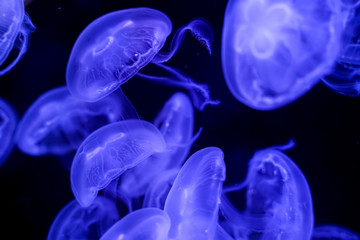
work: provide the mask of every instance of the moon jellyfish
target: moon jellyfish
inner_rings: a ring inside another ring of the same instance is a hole
[[[356,233],[346,228],[341,226],[331,225],[321,225],[323,226],[318,226],[314,228],[312,235],[312,240],[360,240],[360,236]]]
[[[154,153],[161,152],[167,148],[163,137],[159,130],[152,124],[142,120],[124,120],[119,122],[109,124],[95,131],[85,139],[77,151],[72,164],[71,171],[71,186],[74,194],[81,206],[85,207],[90,205],[92,201],[96,198],[98,191],[103,189],[128,169],[134,167]]]
[[[193,108],[190,100],[184,93],[175,93],[165,104],[163,108],[154,121],[154,125],[159,129],[163,136],[167,145],[167,150],[163,152],[151,155],[147,160],[140,163],[135,167],[124,173],[121,179],[120,190],[124,195],[132,198],[144,195],[146,190],[156,176],[161,175],[165,170],[175,168],[180,168],[187,156],[194,140],[193,139],[194,117]]]
[[[120,219],[116,206],[113,202],[103,197],[98,197],[88,208],[83,208],[78,204],[76,200],[73,200],[66,205],[57,215],[52,224],[48,233],[47,239],[50,240],[77,239],[98,239],[114,224]]]
[[[48,154],[61,155],[75,151],[89,134],[98,128],[109,123],[119,121],[126,118],[133,118],[137,116],[127,99],[122,92],[116,92],[101,100],[95,103],[90,103],[81,101],[71,96],[65,86],[53,89],[40,96],[30,107],[24,115],[19,124],[16,136],[19,149],[25,153],[31,155],[36,156]]]
[[[166,200],[164,210],[169,215],[171,222],[171,227],[169,233],[169,239],[192,239],[203,240],[213,239],[216,232],[220,197],[222,190],[222,185],[225,180],[225,164],[223,158],[223,152],[218,148],[214,147],[210,147],[201,150],[193,154],[185,163],[178,174]]]
[[[14,133],[17,125],[18,119],[17,115],[15,111],[11,105],[7,102],[4,99],[0,98],[0,166],[5,162],[12,150],[14,145]]]
[[[26,52],[29,44],[29,37],[30,33],[34,31],[35,27],[32,23],[30,18],[27,14],[24,9],[24,0],[12,0],[10,1],[1,1],[0,4],[0,67],[0,76],[1,76],[8,72],[13,68]]]
[[[226,8],[222,40],[222,60],[224,75],[228,86],[233,95],[241,102],[252,108],[260,110],[272,110],[286,105],[303,95],[325,75],[330,72],[341,47],[341,36],[343,29],[344,12],[340,1],[324,0],[307,1],[305,5],[302,1],[286,0],[243,0],[230,0]]]
[[[163,13],[157,10],[149,8],[133,8],[111,12],[95,20],[85,28],[78,38],[73,48],[68,62],[66,74],[67,86],[71,93],[76,97],[85,101],[96,101],[104,97],[120,87],[124,83],[134,76],[142,68],[151,62],[160,65],[170,59],[178,50],[184,38],[186,31],[190,30],[196,37],[201,42],[210,50],[210,46],[213,38],[212,30],[209,24],[205,20],[199,19],[195,19],[177,32],[171,45],[170,52],[164,52],[160,51],[172,30],[172,25],[170,19]],[[190,88],[194,96],[199,96],[199,99],[206,98],[195,102],[201,102],[199,108],[203,108],[205,105],[214,103],[210,100],[207,88],[193,82],[184,77],[178,72],[175,76],[175,80],[172,78],[167,78],[155,77],[155,79],[163,79],[164,83],[176,86],[183,86],[186,88]],[[150,80],[151,76],[144,74],[141,76]],[[171,68],[170,73],[177,72]]]
[[[168,240],[167,236],[170,226],[170,222],[169,218],[165,212],[159,209],[153,208],[145,208],[133,212],[127,215],[111,227],[99,240],[115,240],[113,239],[124,240]]]
[[[225,229],[230,229],[230,233],[237,239],[264,239],[268,240],[275,239],[279,240],[283,239],[302,240],[310,239],[314,221],[311,193],[307,182],[302,172],[289,157],[280,151],[290,146],[279,146],[277,147],[272,147],[256,152],[249,164],[248,175],[243,183],[230,187],[224,187],[224,193],[247,188],[246,193],[246,206],[243,212],[238,211],[230,202],[225,195],[223,196],[220,208],[225,220],[222,224]]]

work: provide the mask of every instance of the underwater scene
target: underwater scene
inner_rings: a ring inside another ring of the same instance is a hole
[[[13,239],[84,240],[89,239],[116,240],[360,240],[360,95],[360,0],[181,0],[121,0],[0,0],[0,224],[3,237]]]

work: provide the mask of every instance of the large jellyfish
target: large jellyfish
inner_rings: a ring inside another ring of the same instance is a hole
[[[212,30],[209,24],[203,19],[195,19],[176,33],[169,52],[164,52],[160,51],[172,29],[172,25],[170,19],[163,13],[157,10],[149,8],[132,8],[113,12],[105,15],[95,20],[85,28],[78,38],[72,50],[68,63],[66,74],[67,85],[70,91],[75,97],[87,101],[97,101],[117,89],[124,83],[134,76],[142,68],[150,62],[154,63],[169,73],[173,77],[156,77],[141,73],[141,77],[175,86],[181,86],[190,90],[192,94],[195,98],[194,102],[199,104],[195,107],[201,109],[207,104],[217,104],[210,99],[208,90],[205,86],[197,84],[190,79],[174,69],[165,66],[161,64],[171,58],[179,48],[184,38],[186,31],[189,30],[195,35],[197,39],[206,45],[209,51],[213,36]]]
[[[94,103],[84,102],[72,97],[65,86],[62,86],[48,91],[39,97],[30,107],[24,115],[19,124],[16,136],[18,148],[22,151],[30,155],[36,156],[48,154],[57,155],[62,155],[76,150],[87,136],[96,129],[109,123],[118,121],[129,118],[136,118],[137,114],[130,103],[122,92],[115,92],[100,101]]]
[[[314,228],[312,235],[311,240],[360,240],[360,236],[356,233],[351,230],[341,226],[335,225],[322,225]]]
[[[226,8],[222,40],[222,60],[224,75],[228,86],[233,95],[241,102],[252,108],[260,110],[272,110],[286,105],[295,100],[305,93],[326,74],[330,73],[341,48],[341,37],[344,26],[343,19],[347,17],[348,11],[342,11],[341,0],[315,0],[306,2],[293,0],[230,0]]]
[[[32,23],[30,18],[27,14],[24,9],[24,0],[13,0],[9,1],[3,0],[5,1],[0,1],[0,76],[1,76],[8,72],[13,68],[26,52],[29,44],[29,37],[30,33],[34,31],[35,27]]]
[[[223,153],[219,148],[213,147],[209,147],[198,151],[189,158],[179,172],[169,193],[165,203],[164,211],[170,216],[171,226],[169,233],[169,239],[205,240],[214,239],[217,230],[218,214],[222,186],[225,179],[225,166]]]
[[[84,141],[78,149],[74,158],[71,169],[71,186],[74,194],[81,206],[86,207],[90,205],[96,197],[98,192],[108,186],[112,181],[116,179],[128,169],[134,167],[154,153],[161,152],[166,149],[166,144],[162,135],[158,129],[152,124],[142,120],[125,120],[118,122],[109,124],[95,131],[89,136]]]
[[[256,152],[249,164],[248,174],[244,182],[230,187],[224,187],[224,193],[246,188],[246,206],[243,212],[238,211],[230,202],[228,198],[224,195],[221,203],[220,208],[225,220],[222,224],[232,235],[236,239],[289,240],[309,240],[312,232],[314,220],[311,193],[307,182],[301,171],[290,158],[280,151],[290,146],[279,146],[277,147],[272,147]]]
[[[129,214],[120,220],[109,229],[99,240],[116,240],[114,239],[123,240],[168,240],[168,237],[167,237],[170,226],[170,222],[169,218],[165,212],[159,209],[153,208],[143,208],[145,209],[140,209]]]
[[[167,150],[163,152],[151,155],[147,160],[140,163],[135,167],[124,173],[121,179],[119,191],[126,196],[131,198],[138,197],[145,194],[146,189],[152,184],[152,180],[157,176],[162,174],[165,170],[174,168],[179,169],[185,160],[192,145],[193,141],[194,116],[193,109],[190,99],[184,93],[175,93],[165,104],[163,108],[154,121],[154,125],[158,127],[164,138],[167,145]]]
[[[5,162],[12,150],[14,145],[14,135],[18,120],[18,118],[16,113],[12,106],[7,102],[4,99],[0,98],[0,166]]]
[[[114,224],[120,219],[116,206],[112,201],[103,197],[98,197],[93,203],[93,204],[86,208],[81,207],[76,200],[73,200],[66,205],[57,215],[52,224],[48,233],[47,239],[50,240],[79,239],[98,239]]]

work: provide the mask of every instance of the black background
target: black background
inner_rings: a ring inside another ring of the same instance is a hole
[[[38,96],[51,88],[65,84],[65,70],[72,46],[80,32],[92,21],[103,14],[120,9],[144,6],[158,9],[168,15],[172,22],[174,31],[195,17],[205,17],[214,29],[215,39],[212,47],[213,53],[210,57],[204,48],[189,35],[178,53],[168,64],[182,69],[198,82],[209,84],[212,97],[221,100],[221,105],[214,107],[208,107],[202,112],[196,112],[196,129],[203,126],[203,132],[192,148],[192,153],[207,146],[218,146],[224,151],[227,168],[227,183],[239,181],[245,176],[248,162],[255,150],[285,143],[291,138],[296,141],[296,147],[286,152],[302,170],[309,183],[312,193],[316,224],[329,223],[344,225],[360,233],[360,176],[359,172],[360,150],[360,123],[359,119],[360,99],[347,97],[334,93],[323,84],[319,84],[295,102],[279,110],[264,112],[251,109],[237,101],[228,90],[223,76],[221,64],[221,33],[224,14],[227,0],[142,0],[35,0],[25,8],[37,29],[31,36],[31,42],[27,53],[11,73],[0,78],[0,96],[10,102],[21,116]],[[0,169],[0,222],[1,236],[14,236],[10,238],[45,239],[52,221],[60,209],[73,198],[70,187],[69,172],[58,159],[51,157],[31,157],[25,155],[15,148],[11,156]],[[123,91],[133,103],[142,118],[151,121],[163,104],[177,89],[154,84],[135,78],[123,85]],[[233,196],[240,207],[243,200],[240,196]]]

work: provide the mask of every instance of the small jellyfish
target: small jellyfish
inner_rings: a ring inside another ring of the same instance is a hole
[[[153,124],[159,129],[163,136],[167,145],[167,150],[163,152],[151,155],[147,160],[140,163],[135,167],[124,173],[121,179],[120,190],[124,195],[132,198],[144,195],[146,190],[156,176],[161,175],[164,170],[175,168],[180,168],[183,163],[186,159],[193,142],[194,114],[192,105],[190,99],[184,93],[175,93],[165,104],[162,110],[156,117]]]
[[[196,152],[187,160],[179,172],[169,193],[165,203],[164,211],[170,216],[171,226],[169,233],[169,239],[206,240],[213,239],[216,233],[218,216],[219,205],[223,182],[225,181],[225,166],[223,153],[219,148],[213,147],[209,147]]]
[[[98,239],[114,224],[120,219],[116,206],[112,201],[103,197],[98,197],[88,208],[82,208],[75,199],[73,200],[66,205],[57,215],[52,224],[48,233],[47,239],[50,240],[79,239]]]
[[[160,51],[172,29],[172,25],[170,19],[163,13],[157,10],[149,8],[132,8],[113,12],[105,15],[95,20],[85,28],[78,38],[72,50],[68,63],[66,73],[67,86],[71,93],[76,97],[85,101],[96,101],[104,97],[120,87],[124,83],[134,76],[138,71],[149,63],[152,62],[161,67],[163,62],[167,61],[177,52],[184,38],[186,31],[190,30],[196,37],[201,42],[210,50],[210,46],[213,38],[212,30],[209,24],[203,19],[195,19],[187,25],[179,30],[172,41],[170,52],[164,52]],[[199,108],[203,108],[207,104],[217,104],[210,99],[207,88],[190,80],[179,72],[172,68],[166,67],[162,68],[174,76],[170,78],[155,77],[144,74],[140,76],[149,80],[159,80],[167,84],[174,86],[182,86],[191,90],[194,96],[198,96],[195,102],[199,102]]]
[[[30,18],[24,9],[24,0],[12,0],[10,1],[1,1],[0,4],[0,76],[1,76],[10,71],[17,63],[23,56],[26,52],[29,44],[29,34],[35,31],[35,27],[32,22]],[[11,60],[8,58],[12,55],[14,55]]]
[[[280,151],[289,147],[283,147],[279,146],[269,148],[256,152],[249,164],[248,175],[243,183],[230,187],[224,187],[224,194],[228,192],[234,191],[246,188],[246,205],[245,209],[242,213],[232,205],[225,195],[222,196],[220,208],[225,220],[222,224],[236,239],[241,239],[286,240],[290,239],[295,240],[309,240],[312,232],[314,220],[311,193],[305,177],[301,171],[290,158]]]
[[[100,239],[101,240],[162,240],[168,240],[168,237],[167,237],[170,226],[170,222],[169,218],[165,212],[159,209],[153,208],[144,208],[133,212],[127,215],[111,227]]]
[[[48,91],[39,97],[29,108],[20,121],[16,136],[18,148],[26,154],[36,156],[48,154],[55,155],[64,155],[76,150],[87,136],[92,132],[98,128],[109,123],[118,121],[129,118],[136,118],[137,114],[130,103],[122,92],[116,92],[95,103],[84,102],[72,97],[65,86],[62,86]]]
[[[12,150],[15,142],[14,139],[14,135],[18,120],[17,114],[16,113],[12,106],[7,102],[4,99],[0,98],[0,166],[5,162]]]
[[[344,27],[343,22],[344,14],[340,0],[317,0],[304,2],[292,0],[230,0],[226,8],[222,39],[222,62],[225,79],[230,91],[239,101],[252,108],[260,110],[272,110],[286,105],[303,95],[326,74],[330,73],[341,48],[341,35]]]
[[[333,225],[322,225],[314,228],[312,235],[311,240],[360,240],[360,236],[356,233],[351,230],[341,226]]]
[[[116,179],[128,169],[134,167],[154,153],[161,152],[166,149],[166,144],[162,135],[158,129],[152,124],[142,120],[124,120],[119,122],[109,124],[95,131],[85,139],[78,149],[72,163],[71,172],[71,186],[74,194],[81,206],[85,207],[89,206],[96,197],[98,192],[108,186],[112,181]]]

